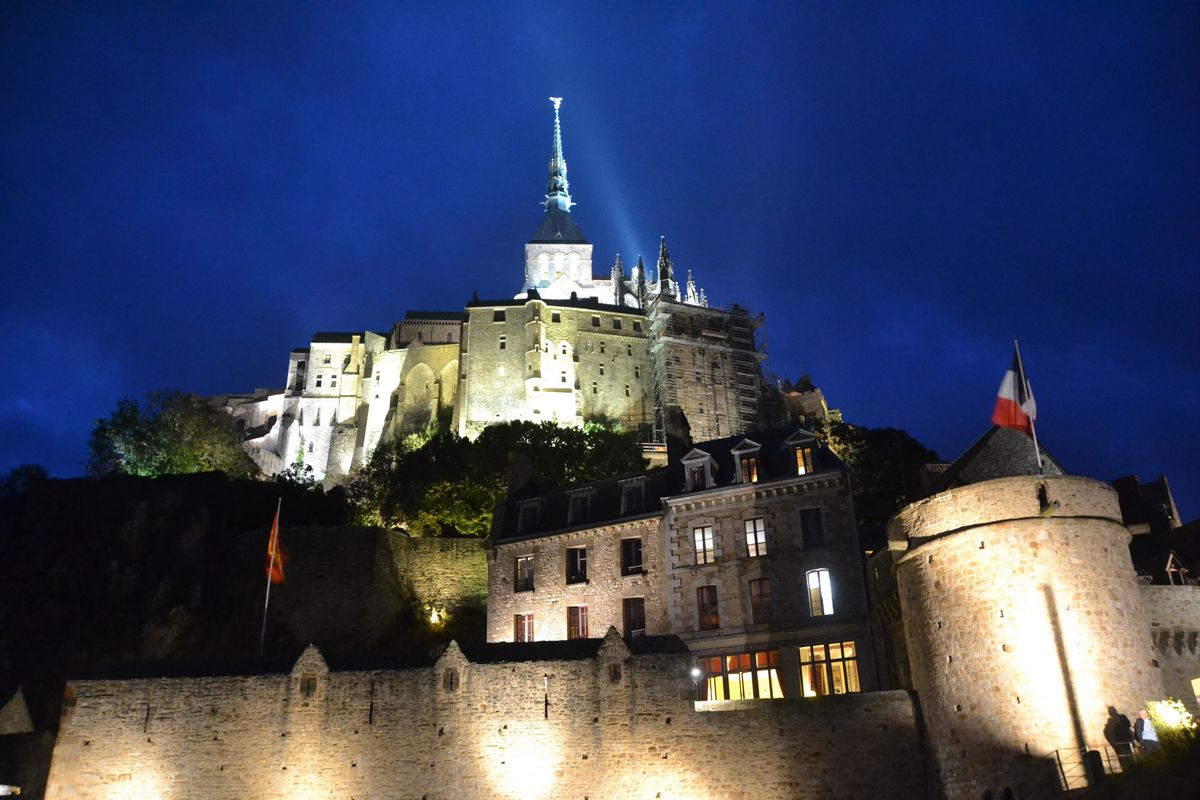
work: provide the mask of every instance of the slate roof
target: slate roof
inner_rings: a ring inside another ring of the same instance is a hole
[[[547,209],[540,225],[531,238],[530,243],[577,243],[584,244],[588,242],[574,221],[569,212],[563,210],[552,204]]]
[[[931,484],[926,492],[926,497],[957,487],[999,478],[1039,474],[1037,459],[1032,439],[1021,431],[993,425],[984,435],[972,445]],[[1063,475],[1067,473],[1042,444],[1041,449],[1045,475]]]
[[[671,456],[667,467],[573,486],[549,492],[533,486],[508,494],[501,514],[496,514],[492,536],[496,544],[537,538],[638,519],[659,517],[662,512],[661,499],[684,493],[686,486],[685,468],[682,460],[687,454],[676,453]],[[787,427],[696,443],[689,452],[702,451],[712,457],[716,464],[712,471],[713,483],[705,492],[736,484],[738,464],[733,450],[746,439],[758,444],[758,483],[795,478],[796,470],[793,446],[786,443],[790,438],[810,438],[813,442],[813,471],[846,470],[846,465],[809,431],[794,425]],[[622,484],[639,478],[644,480],[643,501],[640,509],[622,513]],[[519,506],[534,499],[542,501],[536,531],[518,532]],[[568,522],[571,496],[581,492],[591,492],[588,513],[584,519]]]
[[[406,311],[404,320],[460,321],[466,321],[466,315],[461,311]]]
[[[479,643],[459,645],[465,657],[473,664],[559,660],[585,660],[595,658],[603,642],[603,638],[511,643],[504,642],[483,644]],[[631,637],[623,640],[632,654],[639,655],[662,653],[687,653],[688,649],[678,637],[672,635]]]
[[[358,332],[316,332],[311,339],[312,343],[351,343],[354,336],[362,335]]]

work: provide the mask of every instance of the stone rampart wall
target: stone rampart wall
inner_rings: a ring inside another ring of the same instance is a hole
[[[1200,586],[1184,586],[1142,585],[1141,594],[1150,622],[1151,632],[1162,670],[1164,689],[1168,695],[1184,702],[1194,714],[1200,715],[1200,687],[1193,685],[1192,680],[1200,680]]]
[[[452,607],[468,605],[482,606],[486,603],[488,587],[488,573],[485,541],[478,539],[443,538],[409,538],[397,533],[389,534],[391,550],[398,574],[410,582],[418,600],[423,603],[434,603]]]
[[[911,696],[896,692],[750,704],[707,704],[694,708],[686,660],[676,655],[629,656],[618,639],[615,649],[607,641],[595,659],[469,664],[453,644],[435,667],[402,671],[325,673],[302,666],[308,653],[290,675],[167,680],[103,681],[75,683],[54,754],[47,797],[57,800],[109,800],[150,797],[166,800],[218,800],[249,797],[461,800],[501,798],[802,798],[923,797],[922,759]]]

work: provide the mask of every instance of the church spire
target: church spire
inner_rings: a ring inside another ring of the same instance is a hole
[[[549,165],[549,178],[545,204],[548,210],[555,207],[568,212],[573,204],[570,196],[567,175],[567,165],[564,157],[559,110],[563,97],[550,97],[555,112],[554,135],[552,156]]]
[[[660,296],[674,298],[676,294],[674,286],[673,266],[668,251],[664,235],[660,239],[660,252],[658,258],[657,266]]]
[[[619,253],[617,253],[614,265],[611,272],[611,281],[613,289],[613,305],[624,305],[624,287],[625,281],[622,261]]]

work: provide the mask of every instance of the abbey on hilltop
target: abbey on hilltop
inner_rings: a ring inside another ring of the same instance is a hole
[[[667,426],[686,420],[695,439],[711,439],[746,432],[767,422],[761,368],[761,318],[736,305],[724,309],[711,306],[689,271],[681,284],[663,237],[653,272],[640,259],[627,273],[618,253],[607,276],[594,276],[592,247],[573,217],[559,111],[562,98],[551,98],[555,114],[552,152],[542,220],[525,246],[522,285],[514,297],[480,300],[477,293],[462,311],[410,311],[388,331],[317,332],[308,345],[290,352],[285,388],[220,398],[246,434],[248,449],[265,474],[277,473],[301,455],[319,479],[337,481],[364,463],[381,439],[421,430],[441,414],[449,414],[459,435],[473,436],[489,424],[517,420],[576,425],[591,417],[608,417],[642,432],[644,441],[664,443]]]

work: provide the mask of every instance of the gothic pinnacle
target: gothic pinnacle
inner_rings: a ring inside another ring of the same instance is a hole
[[[554,133],[552,156],[549,165],[549,175],[547,192],[545,202],[547,209],[555,206],[568,212],[573,204],[570,196],[567,175],[567,165],[564,157],[559,109],[563,98],[559,97],[550,97],[555,112]]]

